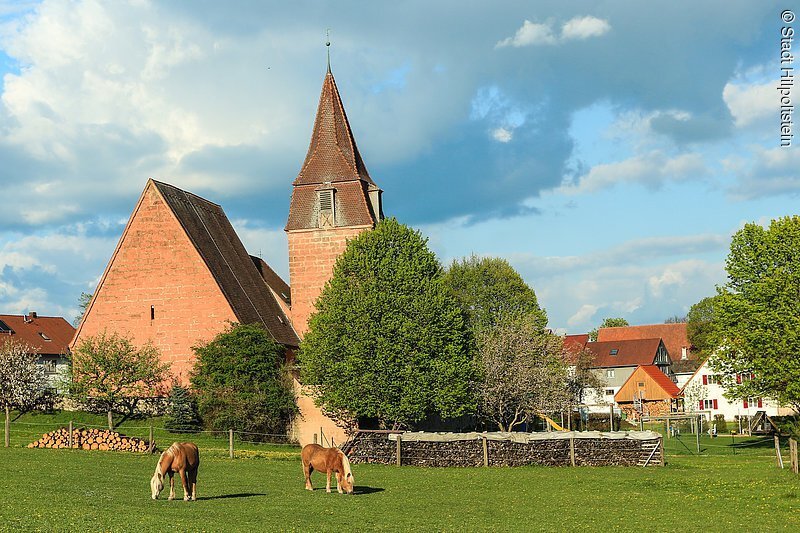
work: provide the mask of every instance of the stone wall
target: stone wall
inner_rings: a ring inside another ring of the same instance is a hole
[[[501,433],[466,434],[377,432],[360,431],[343,447],[352,463],[397,464],[398,438],[400,442],[400,464],[412,466],[458,466],[462,467],[483,466],[487,461],[489,466],[522,466],[526,465],[569,466],[573,464],[573,453],[575,466],[631,466],[642,465],[656,447],[648,466],[661,465],[661,435],[654,432],[559,432],[541,434]]]

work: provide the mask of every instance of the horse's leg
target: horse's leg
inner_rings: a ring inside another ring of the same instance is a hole
[[[311,481],[311,474],[313,471],[313,467],[310,463],[308,464],[303,463],[303,469],[305,480],[305,486],[306,490],[313,491],[313,487]]]
[[[339,494],[342,494],[343,492],[341,485],[342,485],[342,476],[341,472],[336,471],[336,476],[337,490]]]
[[[175,496],[174,483],[174,472],[170,471],[168,475],[169,475],[170,481],[170,493],[168,499],[169,500],[173,500]]]
[[[326,491],[327,493],[331,493],[331,487],[330,489],[331,481],[331,471],[329,468],[327,471],[327,476]]]
[[[193,468],[189,473],[189,484],[191,491],[191,500],[196,502],[196,490],[197,472],[197,468]]]
[[[190,497],[190,490],[188,481],[187,477],[187,473],[185,469],[179,470],[179,472],[184,493],[184,501],[189,501]]]

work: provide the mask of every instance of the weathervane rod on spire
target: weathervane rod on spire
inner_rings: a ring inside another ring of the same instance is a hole
[[[330,28],[326,28],[326,37],[327,59],[327,70],[329,74],[331,72],[330,59],[330,44],[331,46],[330,37]]]

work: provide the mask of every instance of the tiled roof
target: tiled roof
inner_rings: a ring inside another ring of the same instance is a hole
[[[253,262],[267,286],[283,299],[287,305],[291,305],[291,293],[289,285],[262,259],[251,255]]]
[[[661,342],[661,338],[647,339],[603,342],[589,342],[585,346],[595,354],[593,367],[599,368],[629,366],[650,365],[654,363],[658,348]],[[613,349],[617,352],[612,355]]]
[[[290,346],[299,346],[299,340],[278,302],[274,299],[251,257],[247,252],[220,206],[171,185],[151,180],[154,184],[200,254],[230,305],[239,322],[245,324],[262,323],[277,342]]]
[[[370,191],[380,191],[369,175],[357,147],[333,76],[329,70],[325,77],[309,147],[303,166],[294,182],[286,230],[315,229],[319,227],[319,210],[317,192],[320,187],[331,187],[334,191],[335,227],[375,225],[382,214],[373,212],[372,203],[368,200]]]
[[[366,195],[365,183],[358,181],[337,183],[331,187],[335,190],[334,199],[335,227],[350,226],[373,225],[378,219],[372,211]],[[319,211],[316,186],[298,186],[293,189],[288,220],[286,230],[310,229],[319,227],[318,221]]]
[[[68,353],[68,347],[76,330],[63,317],[50,317],[26,315],[0,315],[0,320],[6,324],[14,334],[0,333],[0,346],[8,340],[15,342],[24,342],[32,346],[37,353],[44,355],[58,355]]]
[[[672,324],[662,324],[631,326],[607,328],[599,328],[597,342],[659,338],[662,339],[673,362],[677,362],[681,359],[683,347],[691,348],[688,338],[686,323],[676,323]],[[696,361],[696,354],[688,350],[688,358]]]
[[[369,175],[357,148],[333,75],[328,70],[324,80],[309,148],[301,170],[293,184],[298,185],[320,184],[328,182],[336,183],[342,181],[360,180],[375,185]]]
[[[642,365],[640,368],[652,378],[670,397],[675,398],[679,396],[681,391],[674,382],[655,365]]]
[[[574,350],[580,351],[585,347],[588,342],[589,337],[588,334],[575,334],[571,335],[565,335],[563,340],[563,344],[566,349],[571,351]]]

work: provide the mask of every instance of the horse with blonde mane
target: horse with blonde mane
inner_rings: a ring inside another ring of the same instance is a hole
[[[327,477],[326,492],[331,493],[331,472],[335,473],[337,485],[337,491],[341,493],[353,494],[354,480],[347,456],[339,448],[325,448],[316,444],[308,444],[302,449],[301,456],[303,470],[305,478],[305,489],[313,490],[311,482],[311,473],[315,470],[326,473]]]
[[[175,442],[161,454],[154,473],[151,479],[151,491],[152,499],[157,499],[164,487],[164,476],[168,475],[170,479],[170,489],[169,500],[173,500],[175,496],[174,481],[173,475],[179,473],[184,492],[184,501],[196,500],[196,488],[197,474],[200,460],[198,448],[194,443],[188,442],[181,443]]]

